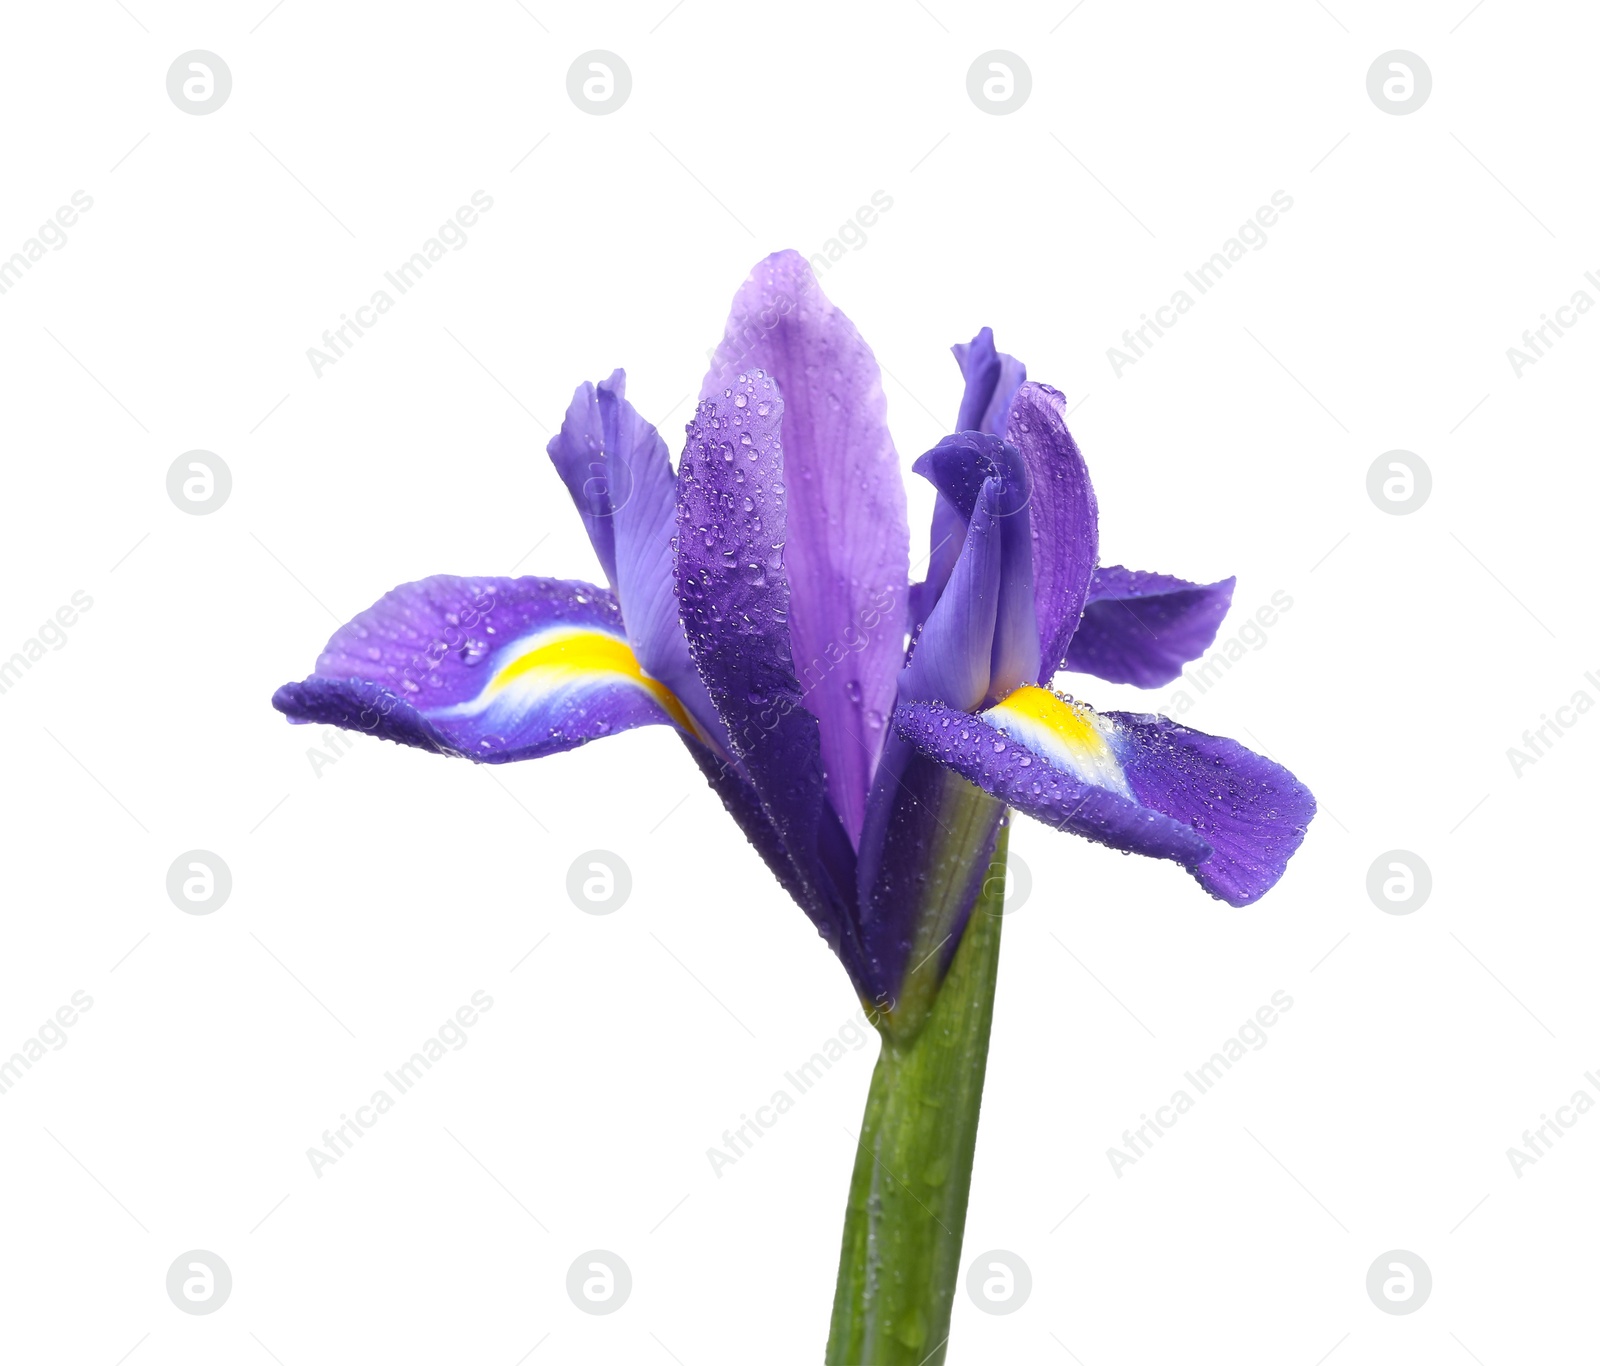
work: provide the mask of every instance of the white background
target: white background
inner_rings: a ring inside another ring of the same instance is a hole
[[[876,349],[905,466],[954,420],[960,377],[945,348],[988,323],[1036,377],[1064,388],[1099,490],[1105,560],[1239,585],[1225,637],[1280,589],[1294,606],[1183,719],[1272,753],[1317,792],[1322,811],[1279,889],[1245,912],[1215,904],[1173,866],[1128,859],[1022,821],[1013,838],[1034,890],[1007,927],[965,1255],[1006,1248],[1032,1268],[1032,1299],[1000,1318],[957,1296],[952,1362],[1505,1363],[1578,1359],[1592,1338],[1596,1116],[1517,1176],[1505,1154],[1597,1068],[1590,713],[1518,777],[1506,751],[1600,667],[1591,611],[1595,320],[1588,316],[1518,378],[1505,352],[1600,269],[1592,149],[1596,20],[1578,5],[1281,3],[1236,6],[916,4],[375,6],[84,2],[7,8],[0,74],[6,152],[0,252],[15,251],[79,189],[94,206],[0,301],[6,467],[0,655],[9,656],[80,589],[94,605],[1,699],[7,842],[0,1057],[82,990],[95,1004],[0,1101],[5,1359],[33,1363],[815,1362],[822,1355],[847,1181],[873,1050],[854,1052],[720,1178],[705,1155],[855,1012],[845,974],[768,875],[665,729],[494,772],[361,738],[319,772],[268,697],[309,670],[330,630],[397,583],[435,573],[599,575],[543,447],[577,381],[627,366],[630,396],[674,445],[739,280],[770,249],[817,250],[880,189],[894,205],[822,281]],[[305,353],[479,189],[494,199],[467,240],[320,378]],[[305,1154],[478,989],[495,1001],[455,1051],[320,1178]],[[1224,1081],[1120,1177],[1106,1153],[1277,990],[1295,1005]],[[1294,205],[1247,258],[1120,378],[1105,353],[1280,189]],[[580,915],[564,893],[568,865],[595,847],[627,860],[634,893],[616,915]],[[567,1266],[591,1247],[626,1259],[633,1296],[611,1317],[580,1315],[565,1293]],[[179,1314],[163,1289],[168,1264],[193,1247],[224,1258],[235,1288],[215,1315]],[[1435,1289],[1419,1313],[1380,1314],[1364,1290],[1373,1258],[1400,1247],[1428,1262]],[[226,860],[234,891],[211,916],[181,915],[164,891],[171,861],[197,847]],[[1398,847],[1432,868],[1433,895],[1414,915],[1381,914],[1364,889],[1372,860]],[[165,493],[168,465],[194,448],[226,460],[234,491],[214,515],[184,516]],[[1367,467],[1396,447],[1427,461],[1434,493],[1414,515],[1386,516],[1366,494]],[[220,53],[234,77],[226,105],[196,118],[167,98],[166,69],[191,48]],[[568,99],[566,69],[591,48],[621,54],[634,80],[624,108],[596,118]],[[1366,70],[1391,48],[1419,53],[1434,75],[1428,103],[1400,118],[1368,99]],[[1008,117],[975,107],[965,74],[991,48],[1023,57],[1033,94]],[[1080,680],[1089,701],[1156,708],[1171,698]],[[914,556],[924,547],[928,496],[913,488]]]

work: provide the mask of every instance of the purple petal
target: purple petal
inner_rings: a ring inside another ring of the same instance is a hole
[[[1031,381],[1020,385],[1012,407],[1005,438],[1021,452],[1031,475],[1030,523],[1033,540],[1034,595],[1042,661],[1038,681],[1046,683],[1060,667],[1087,602],[1091,578],[1098,561],[1097,503],[1085,463],[1064,421],[1065,399],[1057,390]]]
[[[980,504],[968,525],[961,555],[949,580],[917,638],[900,684],[901,695],[907,699],[941,700],[967,711],[979,707],[989,693],[992,656],[1000,597],[1004,524]]]
[[[890,999],[900,1000],[910,973],[946,941],[957,945],[989,865],[1005,804],[978,792],[941,764],[919,752],[899,734],[892,734],[877,772],[863,832],[857,882],[863,942],[873,978]],[[897,721],[907,708],[903,702],[894,715]]]
[[[1068,647],[1065,668],[1111,681],[1149,688],[1165,685],[1179,677],[1185,664],[1200,657],[1210,647],[1229,608],[1236,580],[1232,577],[1206,586],[1170,576],[1104,565],[1095,572],[1084,616]]]
[[[609,508],[615,546],[615,587],[627,635],[643,669],[675,694],[719,748],[723,739],[719,718],[689,653],[680,620],[675,581],[673,551],[677,514],[676,478],[665,442],[624,397],[622,370],[596,387],[611,492],[628,494]]]
[[[942,592],[959,557],[965,539],[966,519],[942,494],[937,494],[931,521],[927,575],[923,582],[912,585],[908,627],[914,633],[923,624]]]
[[[937,601],[939,593],[934,591],[928,582],[911,583],[908,592],[908,608],[906,622],[906,632],[913,638],[918,634]],[[957,553],[951,559],[951,569],[959,557],[959,550],[964,544],[965,527],[960,527],[961,535],[956,539]]]
[[[918,750],[1005,803],[1046,823],[1120,850],[1176,861],[1193,871],[1212,854],[1204,838],[1188,826],[1057,763],[986,720],[937,703],[907,703],[895,711],[896,731]]]
[[[463,578],[443,575],[399,586],[334,633],[310,678],[278,689],[272,704],[294,721],[329,724],[481,762],[496,763],[543,756],[641,725],[690,722],[680,703],[663,686],[644,677],[626,642],[616,601],[610,592],[586,583],[538,578]]]
[[[848,902],[838,889],[854,885],[853,853],[827,800],[819,722],[803,705],[791,652],[789,623],[791,591],[784,554],[788,505],[781,433],[785,407],[772,378],[753,368],[729,395],[702,401],[690,425],[678,476],[677,589],[690,651],[725,726],[731,752],[752,785],[795,868],[803,895],[799,899],[825,936],[836,929]],[[842,840],[847,868],[838,867]]]
[[[672,538],[675,533],[675,477],[665,442],[625,399],[623,371],[596,386],[596,405],[601,421],[607,477],[604,483],[613,496],[606,510],[615,549],[614,586],[623,617],[642,664],[659,678],[677,662],[689,665],[687,648],[683,641],[673,587]]]
[[[1114,712],[1105,715],[1117,727],[1117,746],[1128,784],[1140,802],[1188,824],[1206,838],[1214,853],[1194,874],[1212,894],[1236,907],[1257,900],[1281,878],[1288,862],[1302,842],[1317,808],[1311,792],[1286,769],[1230,739],[1201,733],[1159,716]]]
[[[689,655],[679,621],[673,578],[672,547],[676,515],[676,479],[665,442],[625,399],[625,372],[618,368],[605,382],[579,384],[558,435],[546,447],[576,506],[622,610],[626,632],[642,667],[679,697],[705,735],[721,746],[720,722]]]
[[[1004,434],[1015,393],[1026,376],[1025,366],[1015,358],[995,350],[992,329],[984,327],[970,343],[956,343],[952,348],[966,383],[955,428],[956,432],[980,431],[997,437]],[[913,633],[923,624],[952,572],[963,541],[965,518],[941,496],[936,502],[931,524],[927,576],[922,584],[913,585],[909,626]]]
[[[686,738],[686,745],[708,783],[787,893],[798,903],[804,904],[806,893],[780,834],[767,816],[755,788],[731,765],[708,748]]]
[[[943,701],[968,710],[1006,695],[1037,677],[1040,666],[1028,513],[1029,473],[1018,451],[1000,438],[968,431],[945,439],[917,461],[914,468],[937,486],[941,501],[969,523],[960,561],[916,641],[909,669],[902,679],[900,697]]]
[[[600,408],[594,384],[586,381],[577,386],[559,432],[547,443],[547,452],[566,486],[585,526],[608,583],[615,589],[617,576],[612,514],[616,503],[625,503],[631,493],[630,469],[621,461],[614,469],[608,461]],[[619,392],[624,373],[618,370],[611,377]]]
[[[992,329],[985,327],[968,343],[958,343],[951,348],[963,373],[965,387],[957,421],[956,431],[980,431],[999,436],[1005,434],[1011,406],[1017,390],[1026,378],[1026,368],[1019,360],[995,349]]]
[[[884,742],[903,651],[909,556],[905,496],[876,361],[850,321],[827,301],[803,257],[786,250],[762,260],[740,290],[700,397],[720,397],[752,369],[761,368],[775,379],[784,403],[783,447],[786,478],[797,494],[789,510],[785,558],[790,586],[789,632],[797,675],[805,687],[804,704],[821,722],[821,744],[829,794],[853,841],[860,832],[870,779]]]
[[[820,935],[840,959],[864,1000],[879,999],[882,986],[871,974],[860,949],[858,933],[848,905],[840,898],[819,901],[811,894],[774,823],[770,819],[755,788],[732,765],[686,735],[683,740],[709,784],[785,891],[810,915]],[[843,829],[835,821],[831,823],[839,841],[844,841]]]

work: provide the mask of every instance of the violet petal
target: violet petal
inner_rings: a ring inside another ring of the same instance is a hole
[[[790,585],[789,629],[795,670],[804,687],[804,705],[821,721],[821,744],[829,794],[853,842],[859,835],[869,783],[886,735],[903,650],[909,559],[905,495],[876,360],[848,318],[826,299],[804,257],[782,250],[758,264],[735,298],[729,323],[701,391],[701,399],[721,396],[741,375],[759,367],[776,380],[785,408],[783,439],[786,478],[795,495],[788,511],[787,573]]]
[[[495,763],[538,757],[642,725],[688,722],[687,714],[666,689],[643,678],[627,643],[614,595],[589,583],[539,578],[465,578],[443,575],[399,586],[334,633],[310,678],[279,688],[272,703],[294,721],[333,725],[480,762]]]
[[[1149,688],[1163,686],[1181,676],[1184,665],[1201,656],[1210,647],[1231,604],[1235,578],[1204,585],[1161,574],[1128,570],[1120,566],[1101,566],[1094,574],[1084,615],[1068,646],[1065,668],[1111,681]]]

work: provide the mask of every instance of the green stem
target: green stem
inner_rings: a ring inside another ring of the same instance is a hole
[[[1001,826],[990,870],[960,944],[923,1027],[908,1041],[885,1037],[870,1088],[850,1190],[827,1357],[828,1366],[937,1366],[944,1361],[952,1302],[960,1272],[960,1256],[988,1048],[1002,919],[1004,879],[993,871],[1005,865],[1007,829]]]

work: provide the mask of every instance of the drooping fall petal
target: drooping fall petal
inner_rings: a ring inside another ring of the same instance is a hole
[[[1111,711],[1105,714],[1119,734],[1119,751],[1128,785],[1139,802],[1189,824],[1213,846],[1213,855],[1194,873],[1209,892],[1232,905],[1251,904],[1274,886],[1302,842],[1317,808],[1313,795],[1286,768],[1230,739],[1196,731],[1163,717]]]
[[[577,581],[536,578],[465,578],[441,575],[397,587],[334,633],[308,679],[279,688],[272,704],[295,721],[333,725],[480,762],[497,763],[539,757],[645,724],[674,724],[692,734],[693,721],[666,686],[646,675],[628,644],[616,600],[608,590]]]
[[[1137,804],[1123,781],[1103,737],[1081,742],[1093,762],[1072,767],[1058,758],[1055,762],[983,718],[936,703],[904,704],[896,713],[896,730],[923,755],[940,763],[1003,802],[1057,829],[1064,829],[1121,850],[1177,861],[1192,870],[1210,856],[1210,845],[1188,825]]]
[[[1310,793],[1288,770],[1230,740],[1194,731],[1164,718],[1116,712],[1101,713],[1031,686],[975,717],[938,704],[912,703],[896,712],[897,731],[919,750],[1010,805],[1049,824],[1121,850],[1180,862],[1215,896],[1235,906],[1250,905],[1274,885],[1302,840],[1316,807]]]

